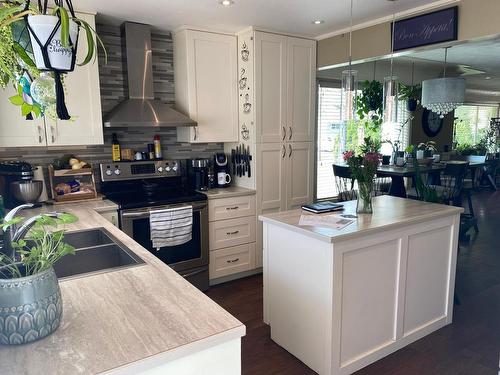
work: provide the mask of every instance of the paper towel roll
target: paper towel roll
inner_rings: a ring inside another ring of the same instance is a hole
[[[48,200],[47,190],[47,186],[45,177],[44,172],[44,167],[42,166],[36,166],[37,169],[34,172],[34,180],[39,180],[43,182],[43,187],[42,192],[40,196],[37,201],[38,202],[44,202]]]

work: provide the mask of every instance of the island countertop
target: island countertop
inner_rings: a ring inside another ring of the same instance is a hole
[[[260,215],[259,220],[284,227],[330,243],[363,236],[367,234],[379,232],[386,229],[392,229],[409,224],[414,224],[441,217],[445,217],[463,212],[463,208],[429,203],[385,195],[373,198],[373,214],[360,214],[351,224],[340,230],[332,228],[317,226],[300,226],[299,222],[301,215],[318,215],[298,209],[275,213]],[[345,210],[320,215],[336,215],[347,214],[356,215],[356,201],[341,202]]]
[[[103,227],[146,262],[142,265],[59,281],[63,302],[63,318],[58,331],[44,339],[24,346],[0,346],[0,374],[96,374],[106,372],[156,356],[167,362],[241,337],[245,334],[245,326],[222,308],[133,240],[98,214],[94,209],[83,204],[71,204],[59,206],[50,206],[23,212],[24,217],[42,212],[61,211],[72,213],[79,218],[79,222],[67,226],[68,231]]]

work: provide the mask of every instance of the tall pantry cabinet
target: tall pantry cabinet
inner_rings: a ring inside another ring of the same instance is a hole
[[[257,191],[257,214],[281,211],[296,208],[313,201],[315,112],[316,62],[316,42],[312,40],[253,30],[249,30],[238,34],[238,58],[240,110],[239,122],[241,134],[246,129],[247,140],[242,138],[242,142],[250,146],[254,156],[254,174],[251,181],[236,178],[236,183],[243,186],[253,185]],[[259,268],[262,264],[262,225],[257,222],[257,243],[256,264]],[[245,111],[248,107],[247,103],[251,104],[250,111]]]

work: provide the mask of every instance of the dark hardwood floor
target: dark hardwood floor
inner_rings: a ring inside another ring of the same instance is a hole
[[[488,190],[475,193],[474,204],[479,221],[479,233],[471,242],[469,246],[462,244],[458,259],[456,282],[456,291],[460,299],[461,305],[455,305],[453,323],[357,372],[358,375],[394,375],[399,374],[438,375],[499,375],[500,338],[500,191],[494,193]],[[315,374],[300,361],[270,340],[270,328],[262,322],[262,277],[258,275],[210,288],[208,295],[246,325],[247,333],[242,342],[242,375],[270,375],[274,374],[299,375]]]

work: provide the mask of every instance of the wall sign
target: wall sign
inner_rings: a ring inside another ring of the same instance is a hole
[[[396,21],[394,28],[394,50],[397,51],[422,46],[450,41],[458,40],[458,6],[453,7],[422,15],[398,21]]]

